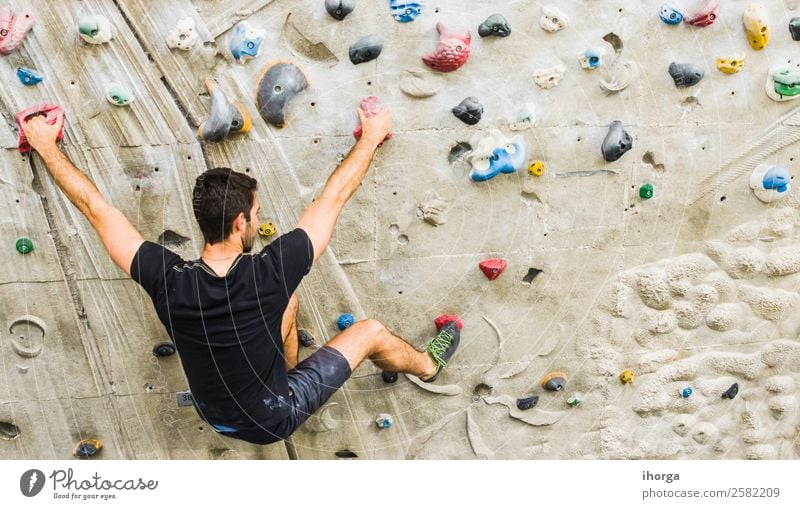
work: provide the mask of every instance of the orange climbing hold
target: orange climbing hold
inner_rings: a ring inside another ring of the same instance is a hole
[[[503,272],[507,266],[507,261],[502,259],[489,259],[479,263],[479,267],[481,270],[489,280],[494,280],[498,278]]]

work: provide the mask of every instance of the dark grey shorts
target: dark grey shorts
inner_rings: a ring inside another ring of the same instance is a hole
[[[334,348],[323,346],[288,372],[289,398],[291,407],[287,417],[277,424],[264,425],[254,430],[239,430],[211,424],[214,429],[224,435],[257,444],[268,444],[287,438],[293,433],[331,397],[346,381],[351,375],[349,364],[345,357]]]

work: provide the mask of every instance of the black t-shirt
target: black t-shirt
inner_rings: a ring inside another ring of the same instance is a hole
[[[201,260],[185,261],[165,247],[145,240],[134,257],[131,268],[131,277],[143,287],[152,299],[157,314],[176,346],[194,399],[199,411],[208,422],[244,429],[251,429],[283,420],[288,409],[288,384],[281,332],[282,317],[290,298],[302,279],[310,270],[313,260],[313,246],[305,231],[298,228],[276,239],[259,253],[239,255],[223,278],[219,276]]]

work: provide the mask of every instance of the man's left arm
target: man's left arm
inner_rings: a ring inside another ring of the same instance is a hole
[[[49,125],[40,117],[31,119],[26,126],[26,136],[31,145],[41,156],[54,180],[59,187],[76,207],[80,210],[93,226],[114,262],[129,276],[133,259],[144,239],[120,211],[108,203],[91,180],[77,168],[57,146],[55,139],[63,121],[63,116],[53,125]]]

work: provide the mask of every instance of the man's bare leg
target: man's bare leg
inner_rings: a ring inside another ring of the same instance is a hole
[[[286,358],[287,371],[297,366],[299,354],[298,333],[296,318],[299,306],[299,301],[295,293],[293,294],[285,311],[282,319],[281,330],[281,335],[283,339],[285,360]]]
[[[421,352],[412,347],[409,343],[391,333],[385,326],[373,318],[356,323],[334,338],[325,345],[340,351],[347,360],[353,372],[363,360],[368,358],[380,368],[386,371],[409,373],[424,379],[430,378],[437,372],[437,365],[427,352]]]

